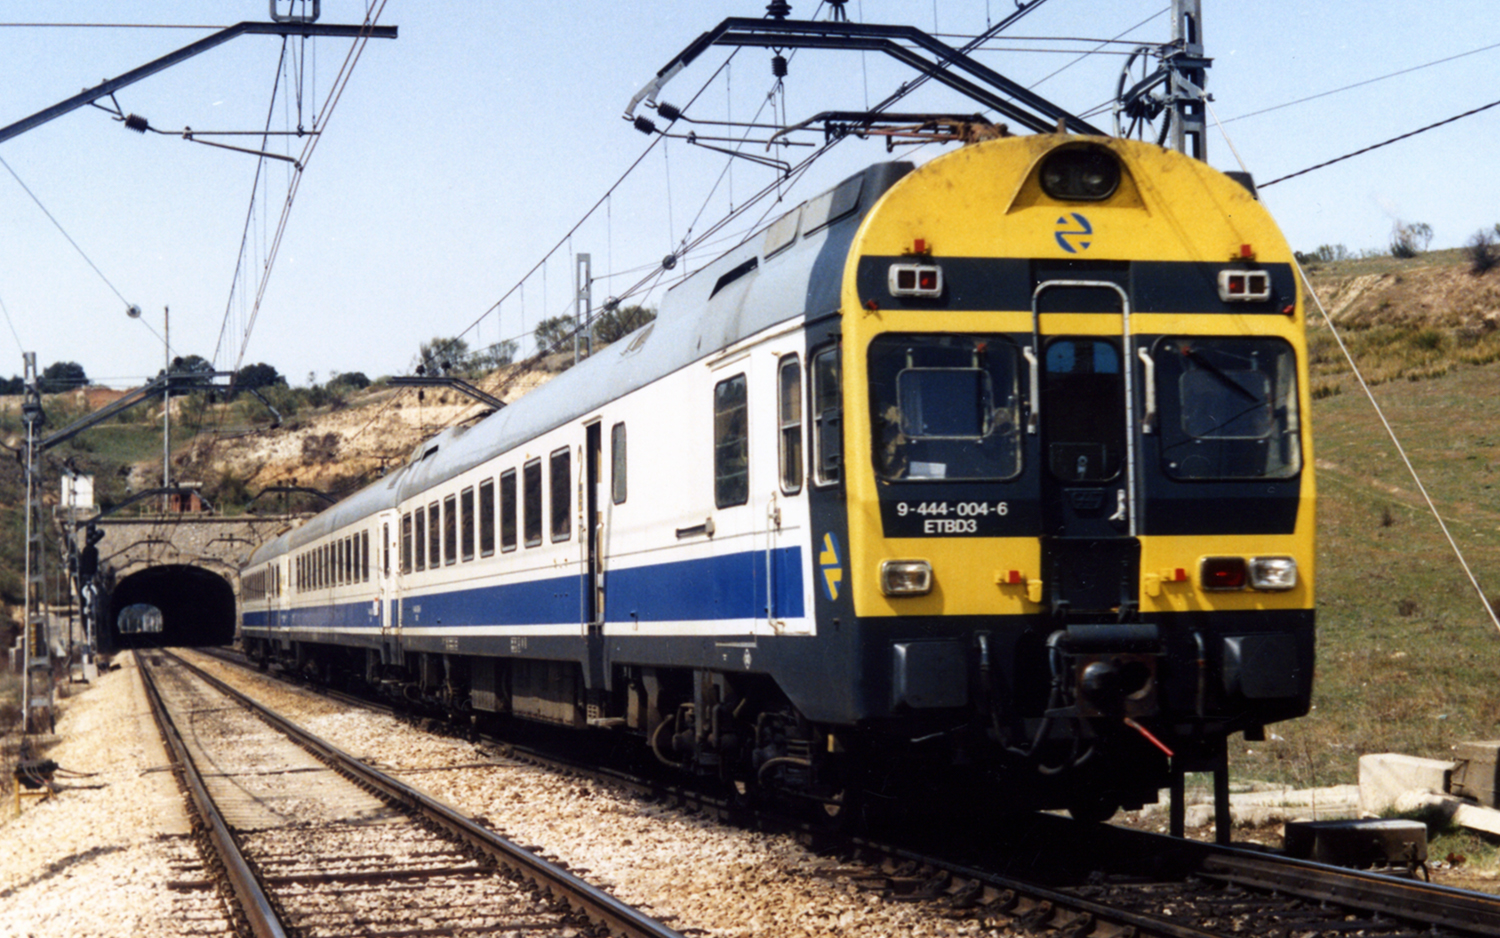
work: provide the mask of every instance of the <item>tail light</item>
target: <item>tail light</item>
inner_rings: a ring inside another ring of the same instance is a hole
[[[1219,271],[1218,284],[1220,299],[1225,302],[1255,302],[1268,300],[1272,292],[1268,272],[1260,270],[1227,269]]]
[[[1200,562],[1200,585],[1205,590],[1222,591],[1243,589],[1247,581],[1247,566],[1243,557],[1205,557]]]
[[[933,298],[941,296],[943,289],[943,277],[941,267],[935,265],[913,264],[894,264],[889,268],[888,279],[889,294],[896,297],[910,297]]]

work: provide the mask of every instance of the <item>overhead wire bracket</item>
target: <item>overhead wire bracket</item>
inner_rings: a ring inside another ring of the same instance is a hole
[[[926,77],[946,85],[1023,126],[1040,133],[1054,132],[1060,126],[1074,134],[1105,135],[1104,131],[980,63],[963,52],[914,27],[856,23],[728,18],[690,44],[657,73],[629,102],[623,117],[633,121],[641,101],[655,102],[663,86],[711,47],[808,48],[882,52],[910,66]],[[931,58],[917,52],[923,49]]]

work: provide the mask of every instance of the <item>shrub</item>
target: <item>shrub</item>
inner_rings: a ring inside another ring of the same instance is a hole
[[[1495,237],[1488,231],[1480,228],[1467,243],[1465,249],[1469,259],[1471,272],[1476,275],[1482,275],[1500,264],[1500,251],[1496,248]]]

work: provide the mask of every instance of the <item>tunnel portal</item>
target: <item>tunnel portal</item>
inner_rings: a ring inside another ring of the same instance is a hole
[[[109,597],[109,610],[101,623],[100,636],[101,650],[109,651],[136,648],[216,646],[232,644],[235,636],[236,604],[233,586],[223,576],[201,567],[183,564],[169,564],[148,567],[125,577],[117,583]],[[120,613],[134,604],[155,607],[162,614],[160,631],[120,631]]]

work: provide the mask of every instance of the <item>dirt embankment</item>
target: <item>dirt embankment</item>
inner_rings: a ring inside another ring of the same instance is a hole
[[[235,434],[201,435],[182,451],[173,454],[175,477],[210,482],[229,476],[239,479],[251,493],[276,485],[296,485],[342,495],[403,463],[418,444],[451,426],[479,419],[489,407],[453,389],[374,388],[354,394],[341,406],[297,414],[278,427],[258,428]],[[553,376],[545,369],[524,373],[512,379],[508,368],[472,382],[509,403]],[[159,471],[160,462],[135,467],[148,475]]]
[[[1475,276],[1466,265],[1440,255],[1425,262],[1422,258],[1406,261],[1386,259],[1377,264],[1363,261],[1315,267],[1309,271],[1312,288],[1336,324],[1353,329],[1387,326],[1437,329],[1474,337],[1500,329],[1500,271]]]

